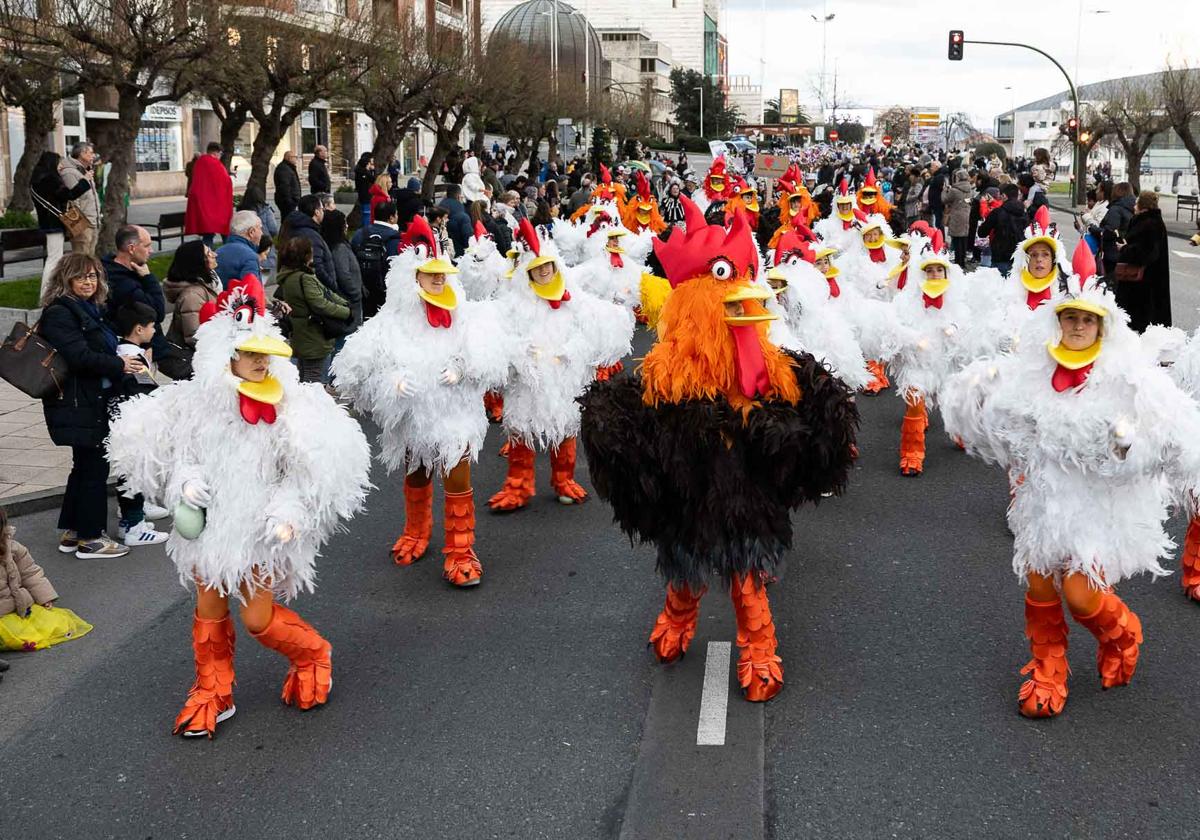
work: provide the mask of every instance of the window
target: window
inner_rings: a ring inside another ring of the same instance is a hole
[[[1028,128],[1033,129],[1037,127],[1037,125],[1036,121],[1029,121],[1028,126]]]
[[[175,162],[179,159],[179,135],[177,123],[143,121],[135,141],[135,171],[168,171],[178,167]]]
[[[1047,126],[1047,122],[1045,121],[1040,121],[1038,125],[1039,128],[1046,128]]]
[[[62,122],[65,127],[79,127],[82,125],[81,118],[82,114],[81,101],[81,97],[73,96],[62,100]]]
[[[306,154],[313,154],[317,145],[328,145],[328,132],[326,120],[326,109],[311,109],[304,112],[301,118],[301,153]]]

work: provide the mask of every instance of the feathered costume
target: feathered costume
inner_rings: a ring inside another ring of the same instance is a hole
[[[459,272],[458,280],[468,300],[481,301],[495,298],[507,280],[506,276],[508,263],[495,244],[481,222],[476,222],[471,239],[465,254],[460,259],[457,267]]]
[[[761,208],[758,197],[757,189],[748,183],[741,176],[737,176],[734,183],[734,196],[725,204],[725,221],[727,226],[732,223],[734,216],[740,212],[745,214],[752,230],[757,230]]]
[[[640,233],[647,230],[656,235],[662,232],[667,226],[660,213],[657,200],[651,192],[650,185],[644,173],[639,170],[636,174],[636,193],[628,198],[621,211],[623,225],[632,233]]]
[[[438,253],[437,241],[424,218],[417,215],[406,229],[402,253],[391,261],[387,277],[388,295],[381,312],[348,338],[331,369],[339,392],[380,426],[381,459],[390,472],[401,467],[406,473],[404,488],[406,513],[403,532],[391,549],[396,564],[409,565],[424,556],[432,534],[433,479],[440,476],[446,481],[443,577],[457,587],[479,584],[483,568],[474,550],[475,503],[470,481],[470,464],[477,460],[488,427],[483,394],[505,381],[513,347],[497,301],[466,301],[461,287],[452,276],[458,270]],[[444,290],[433,294],[420,285],[421,275],[446,276]]]
[[[552,469],[551,487],[564,505],[586,501],[587,493],[574,479],[580,411],[575,399],[594,380],[597,367],[611,366],[630,352],[634,321],[630,311],[575,287],[558,259],[552,242],[541,242],[529,222],[523,219],[518,234],[523,252],[513,276],[511,292],[502,299],[505,321],[517,345],[505,390],[504,428],[508,436],[507,455],[509,466],[504,485],[488,502],[493,510],[509,511],[524,507],[535,493],[534,447],[549,450]],[[544,284],[536,282],[533,273],[545,265],[553,265],[554,271]]]
[[[1021,713],[1039,718],[1060,713],[1067,698],[1067,628],[1060,600],[1065,597],[1073,617],[1099,639],[1098,668],[1104,688],[1128,684],[1134,673],[1142,640],[1141,622],[1109,587],[1137,573],[1166,574],[1159,562],[1174,546],[1163,528],[1171,496],[1166,471],[1181,467],[1193,475],[1200,429],[1200,412],[1140,345],[1113,297],[1094,277],[1095,262],[1085,243],[1081,242],[1067,286],[1028,320],[1016,352],[975,362],[947,382],[941,398],[947,429],[965,442],[969,451],[1020,476],[1007,517],[1015,537],[1013,570],[1031,585],[1025,601],[1026,629],[1033,657],[1021,673],[1030,675],[1018,694]],[[1096,342],[1083,349],[1068,349],[1058,320],[1060,313],[1093,313],[1101,324]]]
[[[713,161],[702,183],[702,192],[693,195],[692,200],[702,212],[706,212],[712,205],[722,204],[733,198],[735,182],[732,175],[727,173],[727,165],[724,156],[718,156]]]
[[[893,208],[880,191],[873,167],[869,167],[862,185],[856,195],[858,208],[867,215],[879,214],[886,220],[890,220]]]
[[[855,221],[865,219],[865,215],[855,207],[855,195],[849,192],[848,180],[843,177],[834,196],[833,212],[827,217],[813,223],[813,229],[825,242],[835,247],[840,251],[846,252],[861,246],[861,239],[855,228]]]
[[[711,577],[730,587],[738,626],[739,680],[749,700],[767,701],[782,688],[783,672],[763,579],[774,572],[791,545],[790,511],[828,491],[841,492],[848,477],[858,417],[847,388],[809,355],[784,352],[768,341],[764,301],[771,293],[752,282],[756,248],[743,215],[737,215],[730,230],[705,225],[698,206],[684,198],[687,231],[674,230],[667,241],[656,243],[656,252],[674,288],[659,323],[660,337],[637,374],[594,384],[583,397],[583,441],[596,491],[613,506],[615,520],[629,536],[657,545],[657,567],[667,581],[666,603],[649,638],[660,660],[669,662],[683,654],[694,636],[700,599]]]
[[[369,446],[358,424],[317,384],[300,384],[296,368],[285,360],[292,353],[266,309],[260,281],[249,275],[202,308],[192,376],[123,403],[108,440],[108,460],[128,491],[161,500],[176,508],[175,528],[165,546],[183,583],[242,600],[265,588],[287,600],[314,586],[314,558],[341,521],[361,509],[368,489]],[[218,621],[196,617],[192,626],[197,679],[176,722],[176,732],[211,736],[218,722],[232,714],[234,624],[228,614]],[[270,623],[253,637],[291,660],[281,697],[306,709],[326,701],[331,681],[331,646],[291,610],[276,603]],[[267,354],[270,369],[261,383],[240,379],[231,372],[230,361],[240,353]],[[188,518],[201,520],[198,533],[180,531]]]
[[[585,217],[593,204],[616,204],[618,211],[618,216],[626,201],[626,190],[624,184],[618,182],[614,182],[609,168],[601,162],[599,166],[600,174],[600,181],[593,189],[588,203],[581,206],[571,215],[570,220],[574,222]]]
[[[819,209],[803,183],[802,174],[797,164],[792,163],[777,183],[778,201],[780,217],[780,224],[773,234],[768,244],[768,248],[776,248],[780,238],[792,228],[799,225],[810,227],[819,217]]]

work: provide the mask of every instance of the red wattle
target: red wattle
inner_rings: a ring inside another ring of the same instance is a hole
[[[744,396],[750,399],[766,394],[771,385],[755,324],[730,326],[735,345],[735,356],[738,372],[740,390]]]
[[[425,305],[427,320],[430,326],[434,328],[449,328],[452,323],[452,316],[450,311],[433,305],[427,301],[423,301]]]
[[[886,262],[886,253],[882,245],[878,247],[868,248],[868,252],[871,260],[874,263],[881,263]]]
[[[613,268],[623,268],[624,266],[621,254],[613,252],[609,252],[610,264]]]
[[[829,288],[829,294],[831,298],[836,298],[840,296],[840,288],[835,277],[826,277]]]
[[[923,301],[926,308],[932,308],[941,309],[944,301],[944,296],[940,295],[935,298],[933,298],[926,294],[922,293]]]
[[[1052,295],[1052,290],[1049,286],[1040,292],[1027,291],[1027,305],[1030,310],[1036,310],[1042,303],[1051,299]]]
[[[277,413],[274,405],[256,400],[239,392],[239,409],[244,421],[252,425],[257,424],[260,420],[268,424],[273,424],[277,418]]]
[[[902,291],[905,287],[907,280],[907,265],[901,270],[897,280],[897,290]]]
[[[1067,368],[1061,364],[1057,364],[1052,379],[1052,385],[1057,392],[1061,392],[1081,386],[1085,383],[1094,363],[1090,363],[1082,367],[1074,370]]]

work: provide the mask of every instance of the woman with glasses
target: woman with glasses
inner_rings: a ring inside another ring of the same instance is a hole
[[[118,339],[100,315],[108,293],[104,270],[99,260],[89,255],[73,253],[60,260],[50,277],[42,300],[43,312],[39,327],[40,335],[55,348],[68,365],[68,373],[59,395],[43,399],[45,419],[52,440],[57,446],[71,446],[73,459],[58,523],[63,532],[58,549],[84,559],[99,559],[124,556],[130,549],[106,536],[108,464],[103,446],[109,430],[107,398],[126,373],[139,373],[144,367],[138,359],[117,356]]]

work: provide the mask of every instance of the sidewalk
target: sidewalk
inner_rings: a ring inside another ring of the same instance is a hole
[[[69,447],[59,447],[52,443],[46,429],[41,402],[28,397],[4,381],[0,379],[0,500],[31,493],[47,492],[64,486],[71,467],[71,451]]]
[[[1159,197],[1160,208],[1167,231],[1170,236],[1187,240],[1197,233],[1197,222],[1191,219],[1186,211],[1180,214],[1180,218],[1176,221],[1176,196],[1161,193]],[[1067,213],[1073,213],[1072,207],[1067,196],[1059,194],[1048,195],[1052,209]]]

